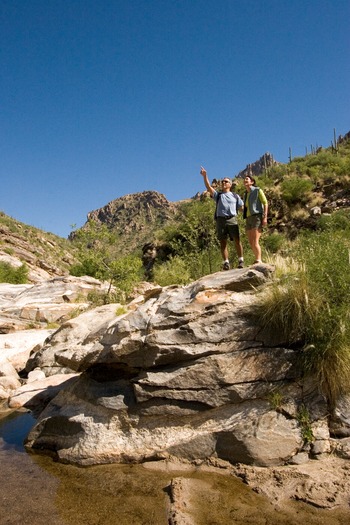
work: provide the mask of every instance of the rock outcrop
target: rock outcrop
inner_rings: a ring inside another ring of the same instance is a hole
[[[258,176],[264,173],[268,168],[279,165],[280,163],[276,161],[271,153],[267,152],[258,159],[258,160],[253,163],[248,164],[245,169],[241,170],[236,176],[236,178],[243,178],[247,175]]]
[[[154,231],[163,226],[174,218],[178,207],[178,203],[169,202],[164,195],[156,191],[146,191],[139,193],[125,195],[110,202],[101,208],[88,212],[86,224],[81,228],[84,229],[90,221],[107,226],[109,230],[113,230],[124,241],[119,245],[120,252],[131,253],[135,247],[143,246],[147,242],[154,237]],[[72,232],[69,238],[74,239],[75,232]]]
[[[139,462],[176,456],[188,460],[205,460],[212,457],[259,466],[280,465],[313,453],[309,446],[305,449],[298,419],[298,407],[302,404],[309,409],[316,437],[313,445],[315,454],[325,452],[319,445],[329,439],[326,404],[313,383],[302,381],[297,365],[298,350],[287,348],[276,333],[273,341],[254,324],[250,316],[258,298],[256,290],[268,280],[273,269],[266,265],[256,265],[249,268],[218,273],[203,278],[187,286],[153,290],[139,307],[119,317],[104,326],[102,336],[97,322],[98,340],[85,352],[82,345],[78,351],[68,343],[64,349],[65,328],[62,326],[61,340],[54,355],[57,366],[65,366],[81,374],[55,397],[40,416],[27,441],[27,449],[54,451],[59,460],[83,465],[113,462]],[[277,391],[280,401],[278,407],[274,406],[273,397]]]
[[[5,283],[0,283],[0,334],[5,334],[34,327],[41,328],[48,323],[62,322],[84,310],[89,306],[88,296],[89,292],[106,293],[108,288],[108,283],[103,283],[91,277],[78,277],[66,276],[64,277],[57,277],[35,284],[29,284],[17,285]]]
[[[116,310],[119,305],[108,305],[99,309],[93,315],[89,311],[79,317],[79,314],[91,307],[87,297],[90,292],[105,293],[108,285],[90,277],[66,277],[55,278],[35,284],[16,285],[4,283],[0,283],[0,399],[2,408],[32,407],[36,404],[43,408],[47,402],[55,396],[59,389],[58,384],[67,380],[67,376],[50,380],[45,377],[52,375],[47,366],[40,366],[41,349],[47,347],[58,349],[60,337],[64,338],[65,349],[70,344],[70,350],[73,351],[72,339],[86,351],[99,337],[98,326],[103,324],[116,317]],[[57,365],[54,369],[55,374],[77,373],[69,368]],[[65,328],[57,330],[60,323],[69,325],[69,336]],[[82,319],[77,322],[73,321],[76,316]]]

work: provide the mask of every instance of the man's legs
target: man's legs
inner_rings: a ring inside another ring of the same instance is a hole
[[[235,237],[234,241],[235,243],[235,248],[237,253],[238,259],[243,258],[243,247],[239,237]]]
[[[223,261],[229,260],[229,257],[227,245],[227,239],[221,239],[220,241],[220,245],[221,253]]]
[[[231,224],[229,228],[230,239],[234,242],[235,248],[238,258],[238,268],[243,268],[244,266],[243,251],[243,247],[240,239],[240,235],[238,223],[233,225]]]

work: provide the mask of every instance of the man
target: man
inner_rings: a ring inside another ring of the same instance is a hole
[[[244,264],[243,253],[243,248],[240,239],[239,227],[237,221],[237,211],[243,208],[243,201],[238,195],[231,192],[232,180],[226,177],[222,180],[222,191],[218,192],[215,188],[211,186],[208,179],[206,170],[202,167],[200,172],[203,177],[205,186],[210,195],[216,202],[216,213],[215,213],[217,237],[220,243],[221,253],[223,260],[223,270],[229,270],[230,266],[227,242],[228,237],[234,242],[238,258],[238,268],[243,268]]]

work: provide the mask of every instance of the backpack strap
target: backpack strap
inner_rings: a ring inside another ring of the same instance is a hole
[[[214,216],[215,221],[217,218],[217,211],[219,200],[221,200],[221,198],[222,192],[218,192],[218,198],[216,200],[216,206]]]

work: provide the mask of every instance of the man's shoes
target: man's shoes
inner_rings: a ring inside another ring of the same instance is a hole
[[[239,261],[238,266],[239,269],[244,268],[244,262],[243,261]]]
[[[223,265],[223,268],[222,269],[226,271],[229,270],[230,270],[230,266],[229,262],[225,261]]]

